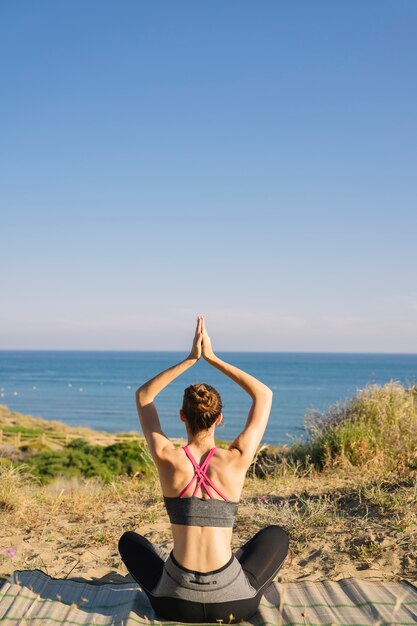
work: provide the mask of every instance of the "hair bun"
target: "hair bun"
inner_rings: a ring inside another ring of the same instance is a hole
[[[210,428],[222,410],[222,402],[219,393],[210,385],[202,383],[197,383],[184,390],[183,410],[187,418],[188,423],[194,432]]]
[[[198,384],[200,385],[196,385],[195,393],[197,402],[199,410],[203,413],[210,413],[215,408],[218,403],[218,399],[215,394],[214,394],[202,384]]]

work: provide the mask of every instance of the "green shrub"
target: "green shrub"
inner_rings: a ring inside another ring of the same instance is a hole
[[[397,382],[392,381],[382,386],[374,384],[357,391],[356,395],[343,404],[331,405],[325,413],[311,411],[307,413],[305,423],[305,437],[295,442],[290,446],[281,446],[278,450],[272,451],[266,447],[261,448],[250,469],[253,474],[262,477],[289,472],[304,476],[314,469],[320,471],[325,467],[349,464],[385,475],[390,472],[412,474],[417,470],[417,386],[405,387]]]
[[[311,458],[312,462],[320,468],[327,464],[346,461],[355,466],[379,466],[382,470],[407,469],[417,468],[417,386],[405,387],[397,382],[392,381],[382,386],[374,384],[359,390],[355,396],[342,405],[337,404],[330,407],[325,415],[314,413],[307,416],[306,426],[308,437],[306,444],[299,446],[299,452]]]
[[[106,482],[110,482],[115,476],[124,474],[132,476],[136,474],[147,475],[153,473],[154,465],[145,446],[136,442],[121,442],[105,447],[90,444],[80,438],[68,444],[62,451],[46,451],[31,457],[26,461],[32,474],[40,478],[44,483],[59,476],[68,476],[99,477]]]

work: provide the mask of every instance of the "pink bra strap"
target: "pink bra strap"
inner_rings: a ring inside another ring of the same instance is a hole
[[[183,449],[189,459],[192,463],[195,471],[195,473],[193,477],[185,488],[183,489],[179,495],[181,498],[183,495],[194,481],[197,480],[197,485],[193,493],[193,497],[194,496],[199,485],[198,480],[200,477],[200,484],[204,478],[204,471],[207,466],[206,460],[214,454],[215,448],[211,449],[206,459],[203,463],[201,467],[197,463],[186,445]],[[211,496],[211,495],[206,488],[207,493]]]
[[[208,469],[209,462],[215,452],[215,448],[212,448],[209,452],[205,460],[201,466],[195,465],[196,474],[198,477],[194,491],[192,495],[195,496],[196,493],[199,487],[204,487],[209,496],[212,497],[212,495],[205,482],[209,480],[206,474],[207,467]]]
[[[210,461],[215,452],[216,448],[215,447],[210,450],[204,462],[200,467],[191,454],[187,446],[184,446],[183,448],[187,456],[192,463],[195,470],[195,474],[186,487],[180,492],[179,497],[183,496],[195,479],[197,482],[193,494],[193,498],[199,487],[204,487],[208,495],[212,498],[212,495],[209,489],[209,486],[213,488],[216,492],[219,495],[226,501],[228,500],[212,482],[210,478],[207,476],[206,471]]]

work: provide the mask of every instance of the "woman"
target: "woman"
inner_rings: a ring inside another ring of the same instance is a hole
[[[288,537],[279,526],[268,526],[256,534],[233,555],[231,548],[232,529],[246,473],[254,457],[267,425],[272,401],[272,391],[254,377],[220,359],[214,354],[203,316],[199,316],[191,353],[186,359],[159,374],[141,386],[136,393],[138,414],[145,437],[158,471],[165,503],[170,518],[173,537],[173,550],[167,558],[160,549],[145,538],[133,532],[125,532],[119,542],[119,550],[126,567],[146,593],[156,614],[164,618],[184,622],[215,622],[222,619],[225,623],[247,619],[256,612],[264,590],[277,574],[288,552]],[[185,390],[180,417],[187,429],[188,445],[177,449],[163,432],[153,400],[167,385],[197,362],[201,357],[232,379],[252,397],[252,403],[244,429],[226,450],[215,447],[215,427],[222,421],[222,403],[218,392],[208,384],[193,384]]]

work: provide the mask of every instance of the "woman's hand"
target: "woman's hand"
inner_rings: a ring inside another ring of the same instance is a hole
[[[203,332],[202,334],[203,317],[198,315],[196,329],[190,354],[188,358],[197,360],[201,358],[202,354],[202,342]]]
[[[205,321],[204,316],[200,316],[202,317],[202,354],[205,359],[207,359],[214,356],[214,353],[212,347],[210,338],[205,327]]]

